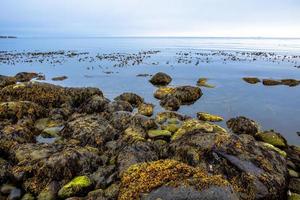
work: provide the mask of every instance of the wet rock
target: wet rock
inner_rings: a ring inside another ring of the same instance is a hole
[[[175,91],[174,95],[181,103],[182,104],[188,104],[192,103],[196,101],[202,96],[202,92],[200,88],[199,87],[187,86],[179,86],[181,87],[176,87],[176,91]]]
[[[169,139],[171,137],[172,133],[170,131],[166,130],[149,130],[148,133],[148,137],[152,139]]]
[[[53,181],[47,185],[39,194],[37,198],[39,200],[55,200],[59,197],[58,196],[57,194],[60,188],[59,187],[59,183],[55,181]]]
[[[157,123],[161,124],[165,122],[169,119],[179,119],[177,120],[182,121],[189,118],[188,116],[185,116],[178,113],[177,112],[165,111],[166,112],[161,112],[156,115],[155,119]]]
[[[259,79],[255,77],[244,77],[243,80],[248,83],[252,84],[256,84],[262,81],[259,80],[261,79]]]
[[[199,168],[195,168],[183,163],[173,160],[166,159],[168,160],[160,160],[152,162],[137,164],[130,167],[122,174],[121,179],[121,186],[119,195],[118,200],[136,199],[144,193],[150,193],[150,197],[158,191],[156,189],[161,186],[166,185],[173,187],[179,186],[184,184],[186,187],[190,186],[196,188],[194,189],[200,191],[204,188],[208,188],[211,186],[231,186],[228,182],[220,176],[216,175],[209,175],[206,171]],[[151,193],[152,191],[157,191],[155,192]]]
[[[300,179],[298,178],[291,178],[289,184],[288,189],[289,187],[290,191],[295,193],[300,194]]]
[[[288,200],[300,200],[300,194],[294,193],[292,193],[288,196]],[[300,68],[300,67],[299,66],[299,68]]]
[[[46,108],[59,107],[64,104],[69,104],[74,107],[81,105],[85,100],[97,94],[98,95],[103,96],[102,92],[96,88],[66,88],[46,83],[30,82],[18,84],[10,85],[1,89],[1,93],[0,100],[1,102],[14,101],[30,101],[46,107]]]
[[[114,112],[112,115],[111,121],[110,122],[113,127],[118,130],[124,130],[129,127],[130,124],[132,119],[132,113],[124,111],[117,111],[119,112]]]
[[[6,86],[15,84],[17,80],[16,79],[15,77],[12,77],[0,75],[0,88],[6,87]]]
[[[137,107],[142,103],[144,102],[144,99],[138,95],[133,93],[125,92],[127,93],[124,93],[118,96],[113,100],[117,101],[122,100],[122,101],[126,101],[132,105],[133,107]]]
[[[290,147],[284,150],[287,152],[287,153],[289,161],[293,163],[293,169],[298,170],[296,171],[300,171],[300,148],[297,146],[292,146],[294,145],[290,146],[288,146]]]
[[[153,112],[154,106],[153,104],[149,104],[143,103],[139,105],[138,109],[138,113],[142,115],[148,116],[152,116]]]
[[[281,82],[283,85],[288,85],[286,86],[292,87],[296,86],[300,84],[300,81],[299,80],[291,79],[282,79]]]
[[[259,128],[259,127],[256,122],[252,120],[242,116],[238,116],[240,117],[233,118],[227,121],[226,123],[228,128],[232,130],[234,134],[248,134],[253,136],[258,132]]]
[[[44,108],[32,102],[26,101],[20,101],[16,102],[4,102],[0,103],[0,119],[9,119],[13,121],[17,121],[18,120],[26,117],[27,118],[36,119],[45,115],[46,112]]]
[[[149,81],[154,85],[168,85],[172,80],[172,79],[169,75],[162,72],[159,72],[154,75],[152,77]]]
[[[158,126],[155,121],[155,119],[148,117],[144,116],[144,115],[137,114],[133,116],[131,120],[131,124],[134,126],[140,127],[144,129],[145,130],[154,129],[158,128]]]
[[[38,80],[46,80],[46,76],[43,74],[38,74],[37,78],[35,79]]]
[[[193,166],[202,167],[214,174],[223,174],[230,183],[232,184],[240,199],[278,199],[285,198],[286,194],[285,188],[287,183],[287,175],[286,160],[276,152],[265,147],[259,143],[250,135],[244,134],[238,135],[221,132],[215,132],[207,133],[202,130],[195,130],[186,133],[176,140],[171,141],[169,151],[169,155],[174,154],[173,156],[176,160],[187,163]]]
[[[126,101],[118,100],[120,101],[115,101],[111,102],[108,106],[107,111],[111,113],[118,111],[125,111],[132,112],[133,110],[133,106],[132,108],[131,104]]]
[[[207,83],[208,79],[206,78],[199,78],[197,82],[197,85],[200,86],[209,88],[213,88],[216,86]]]
[[[17,164],[12,169],[14,177],[18,178],[19,180],[23,180],[23,188],[28,192],[35,194],[39,194],[50,182],[55,181],[62,183],[66,183],[76,176],[82,174],[91,173],[97,169],[101,163],[101,160],[99,156],[99,150],[88,146],[82,147],[74,145],[68,144],[63,145],[59,144],[25,144],[19,146],[15,151],[15,159]]]
[[[271,144],[263,142],[261,142],[262,145],[267,148],[273,150],[281,155],[281,156],[286,157],[287,157],[287,153],[284,151],[276,147]]]
[[[281,82],[276,80],[268,79],[263,79],[262,83],[263,81],[263,85],[270,86],[281,85]]]
[[[68,78],[67,76],[56,76],[58,77],[54,77],[53,76],[52,81],[62,81]]]
[[[177,111],[180,107],[181,103],[176,97],[172,95],[169,95],[167,96],[160,101],[160,105],[166,109],[167,110],[173,111]]]
[[[82,104],[79,108],[79,113],[85,113],[89,114],[98,113],[105,111],[107,109],[109,102],[110,101],[102,96],[98,95],[94,95],[88,100]]]
[[[24,195],[23,196],[21,200],[35,200],[34,196],[32,194],[28,193],[27,193]]]
[[[175,118],[174,119],[170,119],[166,121],[166,122],[161,125],[161,129],[171,131],[169,132],[174,133],[182,126],[182,122]]]
[[[153,76],[150,74],[138,74],[135,76],[140,77],[144,77]]]
[[[0,157],[0,185],[8,181],[11,176],[11,166],[7,161]],[[3,155],[2,153],[1,155]]]
[[[19,82],[27,82],[34,78],[38,77],[38,74],[33,72],[20,72],[19,74],[18,72],[15,76],[16,80]]]
[[[115,167],[114,165],[110,165],[108,166],[103,166],[99,167],[97,171],[96,171],[90,176],[91,180],[95,183],[95,188],[97,189],[101,188],[102,189],[106,188],[107,186],[111,184],[115,181],[114,176]]]
[[[88,193],[87,198],[87,200],[106,200],[106,196],[105,198],[103,189],[98,189],[94,190]]]
[[[167,87],[160,87],[155,91],[154,96],[154,97],[158,99],[162,99],[168,96],[169,95],[170,95],[174,94],[176,90],[175,88]]]
[[[152,191],[147,195],[146,195],[140,199],[147,200],[154,200],[158,199],[171,200],[216,200],[214,199],[223,200],[237,200],[239,199],[235,192],[234,192],[232,188],[224,186],[222,187],[216,186],[212,186],[207,189],[203,189],[202,191],[198,191],[192,187],[184,186],[176,187],[162,186]]]
[[[64,199],[69,197],[76,196],[83,196],[87,193],[87,189],[91,187],[92,185],[92,183],[90,179],[86,176],[78,176],[65,185],[59,190],[58,195],[59,197]]]
[[[287,146],[287,142],[283,136],[279,133],[275,132],[272,130],[270,131],[266,131],[257,133],[255,137],[256,137],[256,139],[273,145],[274,146],[280,148],[286,148]]]
[[[197,118],[200,120],[204,121],[217,122],[218,122],[225,120],[221,117],[220,116],[207,113],[202,112],[198,112],[197,114]]]
[[[105,119],[99,115],[94,114],[92,115],[76,115],[72,117],[65,127],[60,133],[60,136],[67,139],[74,139],[80,141],[80,145],[84,146],[89,145],[100,148],[103,148],[106,142],[113,140],[116,136],[116,131],[114,127]],[[124,124],[118,124],[122,122],[119,115],[119,119],[116,113],[113,122],[118,127]],[[123,119],[126,120],[128,119]]]
[[[104,194],[107,199],[117,199],[119,191],[119,184],[114,184],[110,185],[106,190],[105,188]]]
[[[64,127],[64,122],[59,120],[53,120],[49,118],[42,118],[38,120],[37,120],[34,125],[36,129],[40,131],[44,134],[48,136],[55,137],[57,137],[59,133]]]

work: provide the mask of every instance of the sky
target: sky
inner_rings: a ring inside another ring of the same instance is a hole
[[[300,0],[0,0],[0,35],[12,35],[22,37],[42,36],[67,37],[75,37],[118,36],[175,36],[196,37],[200,36],[219,37],[300,37]]]

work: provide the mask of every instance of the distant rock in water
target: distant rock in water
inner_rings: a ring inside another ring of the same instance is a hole
[[[0,36],[0,39],[16,39],[18,37],[14,36]]]
[[[62,81],[68,78],[67,76],[59,76],[57,77],[53,77],[52,80],[55,81]]]
[[[197,82],[197,85],[200,86],[209,88],[213,88],[216,86],[207,83],[208,79],[206,78],[199,78]]]
[[[159,72],[154,75],[152,77],[149,81],[154,85],[160,85],[164,86],[169,84],[172,80],[172,79],[168,74],[161,72]]]
[[[244,77],[243,80],[248,83],[252,84],[256,84],[262,81],[259,80],[261,79],[259,79],[255,77]]]

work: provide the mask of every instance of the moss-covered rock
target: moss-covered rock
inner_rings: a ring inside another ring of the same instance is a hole
[[[28,193],[27,193],[24,195],[23,196],[21,200],[35,200],[35,198],[32,194]],[[45,200],[46,200],[46,199],[45,198]]]
[[[160,105],[167,110],[173,111],[177,111],[180,107],[181,103],[179,99],[172,95],[169,95],[165,97],[160,101]]]
[[[38,77],[38,74],[34,72],[19,72],[21,73],[17,73],[15,76],[16,80],[19,82],[27,82],[34,78]]]
[[[286,148],[287,146],[287,142],[283,136],[280,135],[282,134],[272,131],[272,130],[270,131],[266,131],[257,133],[255,137],[259,140],[273,145],[274,146],[280,148]]]
[[[87,192],[88,194],[88,190],[92,185],[92,181],[86,176],[78,176],[65,185],[59,190],[58,195],[59,197],[64,199],[69,197],[76,196],[84,196]]]
[[[154,139],[162,139],[166,138],[167,139],[171,137],[172,133],[170,131],[166,130],[149,130],[148,133],[148,137]]]
[[[288,154],[284,151],[276,147],[271,144],[263,142],[262,141],[262,145],[268,148],[269,149],[273,150],[281,155],[281,156],[286,157],[287,155]]]
[[[182,104],[189,104],[193,103],[199,99],[203,94],[200,88],[199,87],[189,86],[179,86],[181,87],[176,87],[176,89],[174,93],[174,95],[181,103]]]
[[[257,123],[254,121],[243,116],[240,116],[235,118],[229,119],[226,123],[228,128],[232,130],[234,134],[248,134],[253,136],[259,131],[259,127]]]
[[[121,200],[134,199],[138,199],[142,193],[148,193],[157,188],[163,185],[177,187],[183,184],[187,186],[189,185],[193,186],[198,190],[202,190],[211,186],[227,186],[231,184],[219,175],[210,175],[204,170],[200,168],[195,168],[183,163],[173,160],[166,160],[161,160],[152,162],[133,165],[122,174],[121,181],[121,186],[119,195],[118,199]]]
[[[286,86],[292,87],[296,86],[300,84],[300,81],[299,80],[291,79],[282,79],[281,82],[283,85],[288,85]]]
[[[300,200],[300,194],[294,193],[292,193],[288,196],[288,200]]]
[[[225,120],[220,116],[211,114],[203,112],[199,112],[197,113],[197,117],[199,120],[206,121],[215,122],[219,122]]]
[[[139,105],[138,109],[138,113],[142,115],[148,116],[152,116],[154,108],[154,105],[152,104],[143,103]]]
[[[49,118],[42,118],[36,121],[34,126],[40,131],[47,136],[52,137],[56,137],[58,136],[60,131],[64,128],[64,122],[63,122],[59,120],[53,120]]]
[[[189,118],[188,116],[185,116],[178,113],[177,112],[165,111],[166,112],[161,112],[156,115],[155,119],[157,123],[161,124],[165,122],[170,119],[179,119],[177,120],[182,121]]]
[[[154,97],[158,99],[162,99],[169,95],[171,95],[175,93],[176,89],[171,87],[160,87],[155,91],[154,96]]]
[[[199,78],[197,82],[197,85],[200,86],[209,88],[213,88],[216,86],[207,83],[208,79],[206,78]]]
[[[144,99],[138,95],[134,93],[126,92],[116,97],[114,100],[117,101],[121,100],[122,101],[126,101],[132,105],[133,107],[137,107],[142,103],[144,102]]]
[[[154,85],[168,85],[172,80],[172,79],[168,74],[161,72],[159,72],[157,73],[151,77],[152,78],[148,81]]]

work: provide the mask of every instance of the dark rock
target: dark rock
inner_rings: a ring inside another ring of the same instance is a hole
[[[154,85],[168,85],[172,80],[172,78],[168,75],[162,72],[159,72],[154,75],[152,77],[149,81]]]
[[[144,99],[138,95],[137,94],[126,92],[128,93],[124,93],[116,97],[114,100],[119,101],[119,100],[126,101],[132,105],[133,107],[137,107],[142,103],[144,102]]]
[[[98,95],[94,95],[80,106],[78,112],[83,113],[91,114],[95,113],[99,113],[105,111],[107,109],[109,102],[110,101],[102,96]]]
[[[19,82],[27,82],[34,78],[38,77],[38,74],[33,72],[20,72],[19,74],[18,72],[15,76],[16,80]]]
[[[67,76],[59,76],[57,77],[53,77],[52,80],[55,81],[62,81],[68,78]]]
[[[240,117],[233,118],[227,121],[226,123],[228,128],[232,130],[234,134],[248,134],[253,136],[258,132],[259,128],[259,127],[256,122],[252,120],[242,116],[238,116]]]
[[[263,85],[270,86],[281,85],[281,82],[276,80],[268,79],[263,79]]]
[[[160,101],[160,105],[166,109],[167,110],[173,111],[177,111],[180,107],[181,102],[176,97],[172,95],[169,95],[167,96]]]
[[[107,110],[108,112],[112,113],[118,111],[125,111],[132,112],[133,110],[133,108],[130,103],[126,101],[118,100],[119,101],[114,101],[109,104]]]
[[[300,194],[300,179],[298,178],[291,178],[289,184],[288,188],[289,188],[291,192],[297,193]]]
[[[17,80],[16,79],[15,77],[12,77],[0,75],[0,89],[9,85],[11,85],[15,84]]]
[[[11,176],[11,166],[7,161],[0,157],[0,185],[8,181]]]
[[[131,122],[132,125],[135,126],[143,128],[145,130],[154,129],[158,128],[158,127],[154,119],[152,118],[147,117],[142,115],[137,114],[133,116]]]
[[[58,198],[57,194],[59,190],[59,183],[57,181],[53,181],[47,185],[39,194],[37,198],[39,200],[56,200]]]
[[[142,115],[148,116],[152,116],[154,107],[154,105],[152,104],[143,103],[139,105],[138,109],[138,113]]]
[[[17,200],[21,199],[22,194],[20,189],[19,188],[15,188],[13,189],[12,189],[7,199],[10,200]]]
[[[112,115],[111,121],[110,122],[113,127],[118,130],[124,130],[130,125],[132,117],[132,113],[124,111],[117,111],[119,112],[114,112]]]
[[[286,86],[292,87],[296,86],[300,84],[300,81],[299,80],[291,79],[282,79],[281,82],[283,85],[288,85]]]
[[[251,84],[256,84],[262,81],[259,81],[261,80],[255,77],[247,77],[243,78],[244,81]]]
[[[202,92],[200,88],[199,87],[187,86],[179,86],[181,87],[176,87],[176,89],[174,93],[174,95],[181,103],[182,104],[188,104],[192,103],[196,101],[202,96]]]

